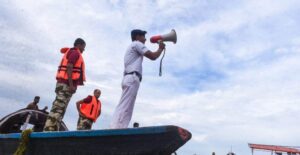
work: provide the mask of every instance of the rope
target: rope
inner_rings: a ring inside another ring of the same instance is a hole
[[[165,55],[166,47],[163,51],[163,55],[160,61],[159,75],[160,76],[162,76],[162,61]]]
[[[28,130],[23,130],[22,132],[20,141],[21,141],[16,151],[13,155],[24,155],[26,151],[30,138],[29,137],[32,132],[32,129],[26,129]]]

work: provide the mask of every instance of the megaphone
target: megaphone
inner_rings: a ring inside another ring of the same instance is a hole
[[[153,36],[150,38],[150,42],[153,43],[157,43],[161,41],[170,41],[174,43],[175,45],[177,41],[177,36],[175,31],[173,28],[170,33],[162,35],[159,35]]]

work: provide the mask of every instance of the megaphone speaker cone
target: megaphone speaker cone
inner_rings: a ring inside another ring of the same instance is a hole
[[[173,28],[170,33],[162,35],[160,35],[152,36],[150,39],[151,43],[158,43],[160,41],[168,42],[169,41],[174,43],[175,45],[177,41],[177,35],[175,30]]]

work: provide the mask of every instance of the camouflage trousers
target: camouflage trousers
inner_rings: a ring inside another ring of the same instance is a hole
[[[77,124],[77,130],[90,130],[92,127],[93,121],[87,118],[83,117],[79,115],[79,118]]]
[[[54,101],[50,112],[48,116],[45,124],[44,131],[59,131],[60,125],[66,111],[66,109],[71,98],[73,94],[70,92],[69,91],[69,86],[66,84],[62,83],[58,83],[57,82],[55,91],[56,93],[56,97]]]

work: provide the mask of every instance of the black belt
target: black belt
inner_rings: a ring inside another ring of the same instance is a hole
[[[142,76],[139,72],[135,71],[127,73],[126,73],[123,75],[136,74],[137,75],[141,83],[142,79]]]

